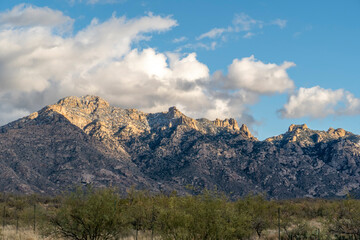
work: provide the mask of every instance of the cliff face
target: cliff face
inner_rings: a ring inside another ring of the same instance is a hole
[[[199,188],[211,188],[215,186],[220,190],[237,197],[253,192],[260,192],[276,198],[311,197],[341,197],[350,192],[358,193],[360,189],[360,137],[342,129],[330,129],[326,132],[311,130],[305,125],[291,125],[286,133],[261,141],[253,137],[246,125],[239,126],[235,119],[218,120],[193,119],[184,115],[175,107],[171,107],[167,112],[155,113],[146,113],[133,109],[123,109],[111,106],[103,99],[93,96],[65,98],[24,118],[0,127],[0,190],[5,191],[30,193],[37,192],[52,194],[74,184],[92,184],[96,186],[116,186],[123,190],[132,186],[151,189],[153,191],[168,191],[175,190],[182,194],[188,191],[185,186],[193,185]]]
[[[251,134],[245,125],[240,129],[235,119],[230,119],[210,121],[205,119],[197,120],[188,117],[181,113],[176,107],[172,107],[166,112],[150,114],[144,113],[135,109],[123,109],[110,106],[108,102],[96,96],[86,96],[81,98],[77,97],[70,97],[62,99],[56,104],[48,106],[38,112],[34,113],[19,121],[23,124],[31,124],[39,119],[45,118],[50,115],[57,113],[64,117],[72,124],[83,130],[88,135],[95,138],[113,150],[123,151],[121,143],[125,140],[132,138],[142,137],[154,133],[158,133],[172,129],[179,128],[183,128],[189,131],[194,130],[206,134],[215,134],[223,132],[230,132],[234,134],[241,134],[246,137],[256,140]]]
[[[266,141],[271,142],[283,144],[290,142],[296,142],[303,146],[308,146],[316,144],[321,142],[323,143],[328,142],[342,138],[346,139],[350,139],[354,140],[355,135],[349,132],[346,132],[343,128],[335,129],[331,128],[327,131],[318,131],[309,129],[306,124],[298,125],[293,124],[289,126],[288,131],[284,134],[266,139]]]

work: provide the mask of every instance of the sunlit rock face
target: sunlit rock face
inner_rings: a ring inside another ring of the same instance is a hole
[[[34,114],[37,116],[49,114],[47,112],[56,112],[62,115],[73,124],[83,130],[91,136],[95,136],[98,140],[103,141],[108,140],[114,142],[119,142],[123,138],[127,139],[132,137],[149,134],[151,132],[162,131],[177,127],[182,127],[191,130],[199,131],[205,134],[212,134],[220,132],[244,133],[244,136],[255,139],[245,125],[240,129],[235,119],[230,119],[210,121],[203,118],[201,122],[186,116],[175,107],[170,107],[167,112],[157,113],[152,114],[142,112],[135,109],[123,109],[115,107],[111,107],[108,102],[97,96],[86,96],[84,97],[69,97],[59,100],[57,104],[51,105],[40,111]]]
[[[84,97],[67,97],[28,116],[8,124],[0,128],[0,190],[10,192],[55,194],[68,187],[91,184],[97,187],[110,186],[118,187],[121,192],[133,186],[155,192],[176,190],[179,194],[192,193],[186,186],[193,185],[196,189],[215,188],[230,195],[234,198],[251,193],[265,193],[271,198],[322,197],[341,197],[351,192],[356,194],[360,192],[360,137],[344,130],[331,128],[327,131],[310,130],[306,125],[291,125],[286,133],[260,141],[253,136],[245,124],[239,125],[235,119],[214,120],[189,118],[175,107],[171,107],[166,111],[158,113],[147,113],[134,109],[124,109],[112,106],[102,98],[95,96]]]

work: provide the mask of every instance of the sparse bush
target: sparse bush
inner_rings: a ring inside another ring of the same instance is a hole
[[[338,204],[338,208],[334,209],[333,216],[332,218],[329,218],[329,232],[333,233],[337,238],[341,238],[341,236],[350,237],[356,239],[360,239],[360,201],[353,199],[349,198],[342,201]]]
[[[149,231],[154,232],[155,222],[157,214],[157,210],[155,208],[154,201],[154,197],[147,191],[137,191],[133,188],[129,190],[127,198],[124,204],[126,215],[127,221],[129,221],[132,227],[135,231],[135,239],[138,239],[138,235],[139,231],[144,231],[142,232]]]
[[[360,239],[360,201],[355,199],[335,200],[299,199],[295,200],[269,201],[264,196],[252,195],[233,201],[218,192],[205,190],[198,195],[178,196],[175,192],[171,194],[151,194],[147,191],[138,191],[132,188],[126,197],[121,197],[112,189],[78,189],[72,193],[52,198],[36,195],[26,196],[1,194],[0,199],[0,207],[2,212],[5,205],[5,219],[6,239],[11,239],[11,234],[24,232],[40,238],[48,237],[52,238],[59,237],[63,239],[117,239],[121,237],[127,237],[131,234],[141,239],[145,236],[152,239],[191,239],[195,240],[210,239],[278,239],[278,208],[282,209],[280,215],[281,239]],[[34,204],[36,208],[36,228],[34,233]]]
[[[118,196],[113,189],[106,189],[94,190],[92,187],[85,190],[79,189],[65,198],[61,206],[50,219],[53,227],[53,231],[59,236],[69,239],[87,240],[108,239],[116,239],[120,235],[126,231],[127,225],[123,215],[122,216],[123,210],[118,204],[119,199]]]

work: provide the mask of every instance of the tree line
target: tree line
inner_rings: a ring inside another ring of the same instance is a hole
[[[37,232],[40,236],[54,238],[87,240],[98,239],[118,239],[130,237],[137,239],[144,236],[148,239],[210,239],[279,239],[314,239],[360,239],[360,201],[349,197],[342,200],[304,199],[275,201],[266,199],[264,195],[249,195],[236,201],[230,200],[223,194],[216,191],[203,190],[199,195],[178,196],[175,192],[170,194],[152,194],[147,191],[139,191],[131,188],[125,197],[118,194],[116,190],[112,188],[97,189],[89,187],[83,188],[55,197],[48,197],[37,195],[25,196],[9,194],[2,194],[0,198],[0,206],[2,210],[2,231],[6,226],[27,227]]]

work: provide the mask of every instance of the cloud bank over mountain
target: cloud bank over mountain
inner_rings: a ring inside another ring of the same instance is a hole
[[[170,106],[176,106],[189,116],[215,118],[235,117],[239,121],[250,125],[256,122],[248,107],[257,103],[262,95],[290,94],[289,100],[280,111],[283,118],[294,118],[306,116],[316,118],[338,113],[351,114],[360,112],[360,101],[344,90],[326,90],[319,87],[295,90],[295,84],[286,71],[291,67],[295,67],[295,63],[286,61],[281,64],[263,62],[251,56],[233,60],[226,73],[210,69],[207,65],[199,61],[195,52],[186,53],[176,52],[160,52],[154,47],[138,48],[136,43],[148,40],[152,35],[171,30],[180,24],[171,16],[161,16],[150,13],[141,17],[131,18],[113,16],[102,22],[95,18],[85,28],[73,33],[74,20],[59,10],[22,4],[0,13],[0,108],[0,125],[28,114],[65,96],[90,94],[104,96],[113,104],[125,108],[136,108],[150,112],[161,111]],[[260,28],[266,24],[278,25],[281,29],[286,26],[286,20],[277,19],[270,23],[265,23],[243,14],[235,18],[231,31],[250,31],[253,27]],[[219,37],[230,28],[214,29],[207,33],[200,35],[199,39]],[[336,109],[337,104],[341,101],[345,102],[346,108]],[[311,109],[302,107],[311,104]]]

